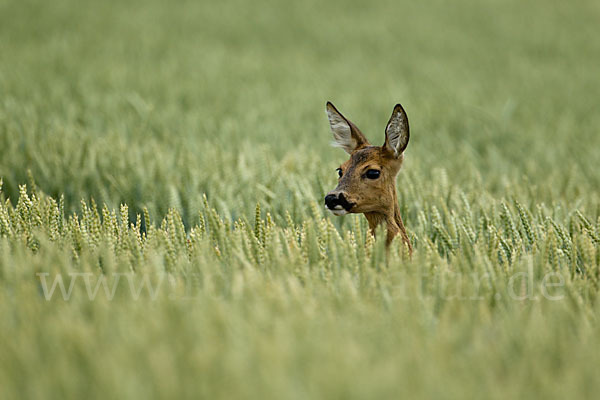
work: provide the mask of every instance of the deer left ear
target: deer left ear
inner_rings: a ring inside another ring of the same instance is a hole
[[[331,102],[327,102],[326,109],[334,139],[333,145],[344,149],[348,154],[352,154],[356,150],[369,145],[369,142],[359,129],[339,112]]]
[[[385,140],[384,147],[392,153],[397,158],[401,156],[407,146],[409,139],[409,125],[407,116],[405,111],[401,105],[397,104],[394,108],[385,130],[386,137]]]

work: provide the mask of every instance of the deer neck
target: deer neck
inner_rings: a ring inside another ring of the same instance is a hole
[[[389,246],[394,238],[399,234],[400,234],[403,241],[408,247],[410,253],[412,253],[412,248],[405,228],[401,216],[395,189],[394,187],[393,196],[393,204],[387,212],[368,212],[364,214],[368,222],[371,233],[375,236],[376,229],[380,224],[385,223],[387,231],[386,241],[386,245]]]

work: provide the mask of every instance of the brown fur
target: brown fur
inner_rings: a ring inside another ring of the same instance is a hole
[[[348,202],[353,204],[350,213],[363,213],[368,221],[371,232],[375,234],[376,227],[381,223],[385,223],[387,228],[387,245],[389,246],[396,235],[400,234],[403,241],[412,254],[412,247],[401,217],[396,192],[396,178],[404,159],[401,151],[397,157],[388,143],[387,136],[383,146],[372,146],[356,126],[348,121],[351,128],[352,137],[356,140],[357,146],[351,152],[349,160],[340,166],[342,173],[336,188],[328,194],[338,195],[343,193]],[[376,179],[369,179],[365,177],[365,172],[370,169],[380,170],[380,176]],[[331,106],[335,112],[340,113],[332,105]]]

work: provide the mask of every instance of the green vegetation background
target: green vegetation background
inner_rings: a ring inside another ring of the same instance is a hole
[[[0,0],[0,175],[2,182],[0,221],[0,398],[403,398],[585,398],[599,392],[600,333],[597,292],[600,258],[600,116],[598,112],[600,45],[597,35],[600,7],[597,1],[436,0],[428,1],[55,1]],[[334,218],[323,211],[322,196],[336,184],[336,167],[347,155],[329,146],[331,138],[323,106],[329,99],[375,143],[383,142],[383,128],[395,103],[401,102],[410,116],[411,138],[397,186],[403,214],[416,250],[411,260],[396,242],[387,261],[382,243],[369,239],[361,217]],[[74,272],[108,276],[132,272],[155,283],[170,281],[155,299],[144,292],[137,300],[121,285],[111,302],[102,292],[90,302],[83,281],[77,281],[71,300],[44,300],[39,273],[47,273],[49,279]],[[555,290],[561,301],[541,296],[539,286],[548,273],[558,273],[565,285]],[[532,281],[517,287],[520,301],[508,295],[521,271]]]

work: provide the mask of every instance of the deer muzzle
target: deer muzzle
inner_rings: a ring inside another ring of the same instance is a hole
[[[325,198],[325,207],[335,215],[339,216],[344,215],[350,212],[352,208],[355,204],[348,201],[346,196],[341,192],[330,192]]]

